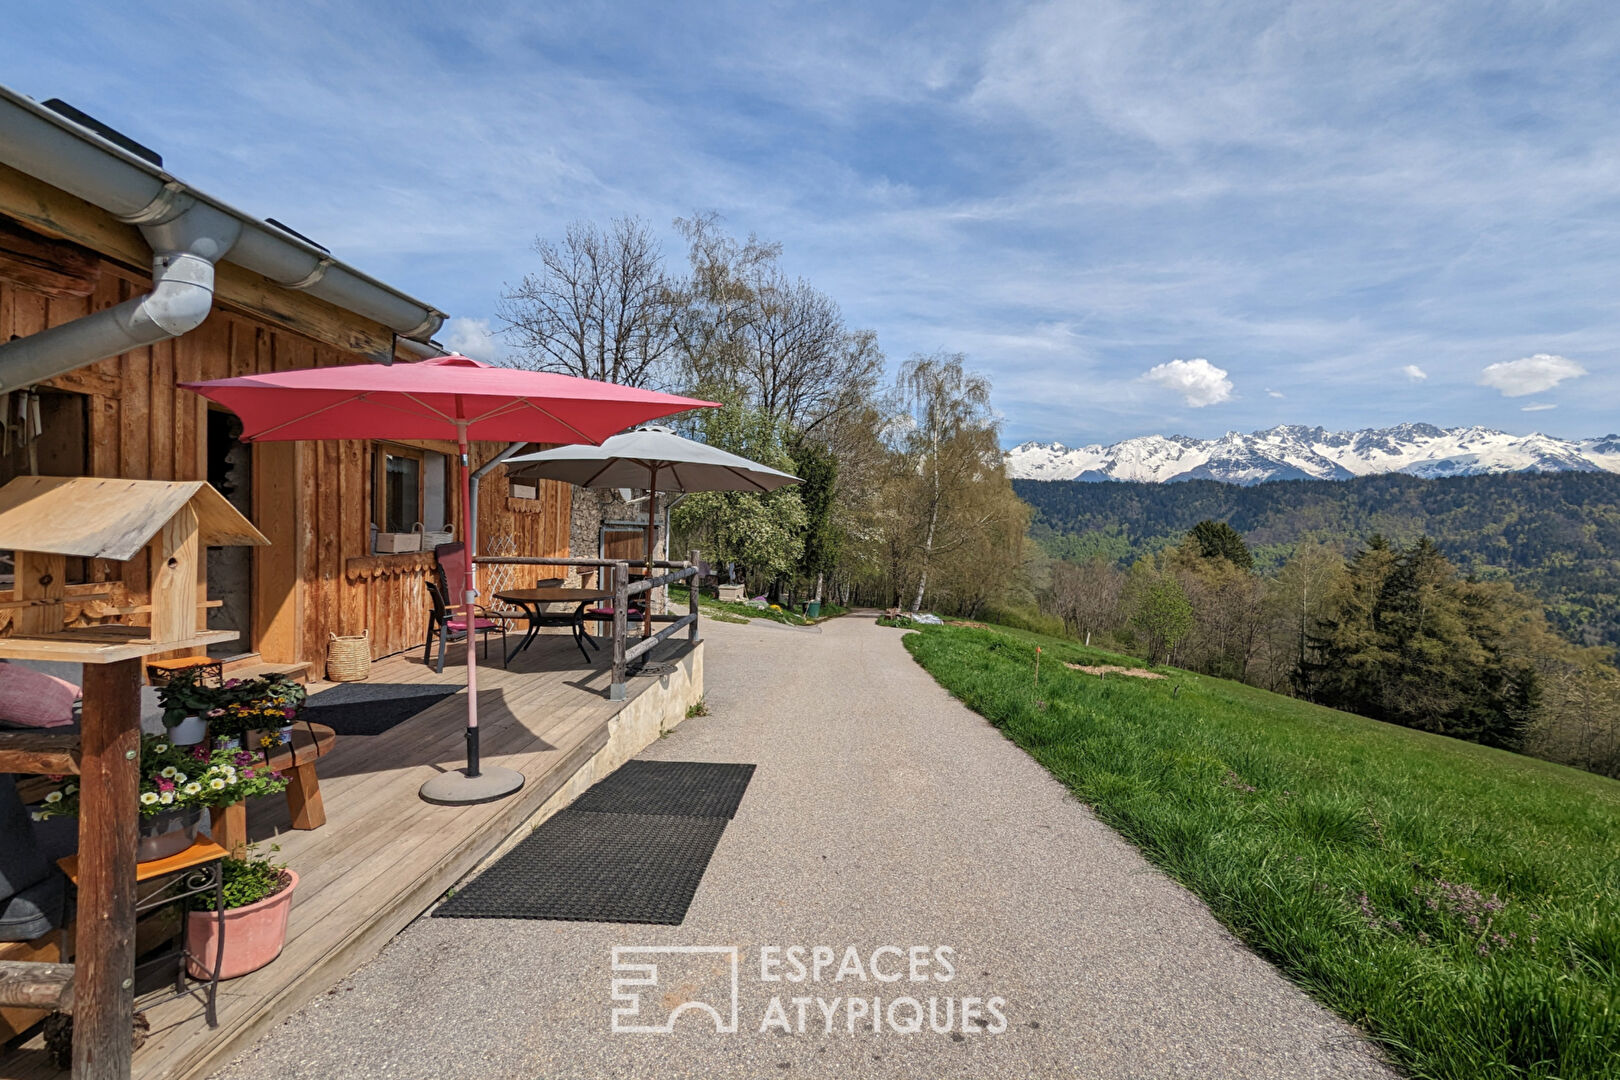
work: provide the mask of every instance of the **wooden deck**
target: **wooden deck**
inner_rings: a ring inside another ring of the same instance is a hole
[[[279,857],[300,874],[285,952],[266,969],[220,984],[218,1029],[203,1022],[201,993],[150,1008],[151,1036],[133,1059],[136,1080],[185,1080],[208,1075],[305,1002],[333,985],[374,953],[563,789],[589,781],[591,770],[611,769],[637,749],[615,733],[609,758],[610,722],[632,708],[643,726],[651,714],[683,717],[688,695],[701,694],[701,646],[672,641],[659,650],[658,659],[689,660],[698,677],[696,691],[656,677],[632,677],[625,701],[608,700],[609,668],[585,668],[570,637],[542,636],[505,671],[494,654],[479,669],[483,761],[522,771],[529,780],[520,794],[498,802],[466,807],[428,805],[417,796],[418,787],[437,772],[464,764],[465,693],[453,694],[379,736],[343,737],[318,768],[329,821],[314,831],[291,831],[283,797],[264,797],[249,806],[249,832],[254,840],[272,840],[280,846]],[[453,645],[443,676],[421,662],[420,651],[374,663],[367,685],[462,683],[461,648]],[[38,1036],[0,1055],[0,1077],[12,1080],[67,1076],[50,1065]],[[323,686],[310,696],[318,704]]]

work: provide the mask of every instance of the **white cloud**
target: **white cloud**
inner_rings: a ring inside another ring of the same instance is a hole
[[[1428,374],[1420,367],[1414,364],[1410,364],[1403,367],[1402,371],[1410,380],[1417,381],[1427,380]]]
[[[1545,403],[1539,402],[1521,407],[1521,411],[1526,412],[1536,412],[1557,409],[1556,403]]]
[[[1228,376],[1228,372],[1212,364],[1207,359],[1195,358],[1191,360],[1176,359],[1156,366],[1145,373],[1141,378],[1172,390],[1183,396],[1186,404],[1192,407],[1202,407],[1227,401],[1231,398],[1234,387]]]
[[[1563,381],[1587,374],[1586,370],[1577,363],[1562,356],[1547,354],[1538,354],[1518,360],[1494,363],[1484,368],[1479,383],[1497,389],[1506,397],[1521,397],[1551,389]]]
[[[1269,388],[1265,391],[1269,397],[1281,399],[1286,396],[1282,393]]]
[[[451,351],[482,361],[493,362],[498,359],[501,350],[492,330],[488,319],[453,317],[446,322],[442,339],[444,343]]]

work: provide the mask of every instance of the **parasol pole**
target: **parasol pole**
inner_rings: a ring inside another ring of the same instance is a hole
[[[475,553],[470,547],[466,550],[463,600],[464,609],[468,698],[468,715],[466,736],[468,760],[466,775],[469,779],[480,776],[476,654],[476,580]],[[471,540],[473,534],[469,449],[466,422],[458,422],[458,439],[460,499],[464,517],[463,533]]]
[[[645,537],[646,545],[646,571],[649,581],[655,576],[654,561],[656,553],[655,530],[658,476],[659,465],[653,464],[651,471],[650,486]],[[642,634],[644,639],[651,636],[651,617],[652,589],[643,594],[644,612]]]
[[[466,736],[467,764],[466,770],[446,771],[427,781],[420,790],[421,797],[430,802],[448,804],[469,804],[487,802],[507,796],[520,789],[526,780],[523,774],[514,770],[498,767],[485,771],[480,766],[476,648],[478,638],[476,616],[476,574],[475,553],[470,547],[465,550],[465,572],[462,597],[465,632],[468,709]],[[460,495],[465,535],[472,536],[472,513],[470,453],[466,420],[457,420],[457,431]]]

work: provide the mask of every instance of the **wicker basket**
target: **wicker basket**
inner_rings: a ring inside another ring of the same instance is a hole
[[[438,545],[454,543],[454,536],[453,527],[440,530],[427,530],[422,523],[418,522],[414,527],[414,531],[421,535],[421,551],[433,551]]]
[[[326,670],[328,680],[334,682],[362,681],[368,678],[371,663],[369,633],[369,629],[356,636],[342,636],[330,634]]]

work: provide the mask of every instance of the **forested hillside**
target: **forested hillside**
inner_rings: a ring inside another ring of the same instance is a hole
[[[1427,534],[1460,569],[1483,578],[1508,578],[1540,595],[1555,626],[1576,643],[1620,645],[1620,475],[1604,473],[1500,474],[1439,480],[1389,475],[1342,481],[1287,481],[1242,487],[1210,481],[1153,483],[1014,480],[1015,491],[1036,510],[1032,535],[1051,555],[1080,561],[1099,554],[1124,565],[1139,555],[1173,546],[1200,520],[1226,521],[1245,536],[1262,570],[1282,563],[1301,540],[1329,541],[1349,553],[1375,532],[1402,544]]]

